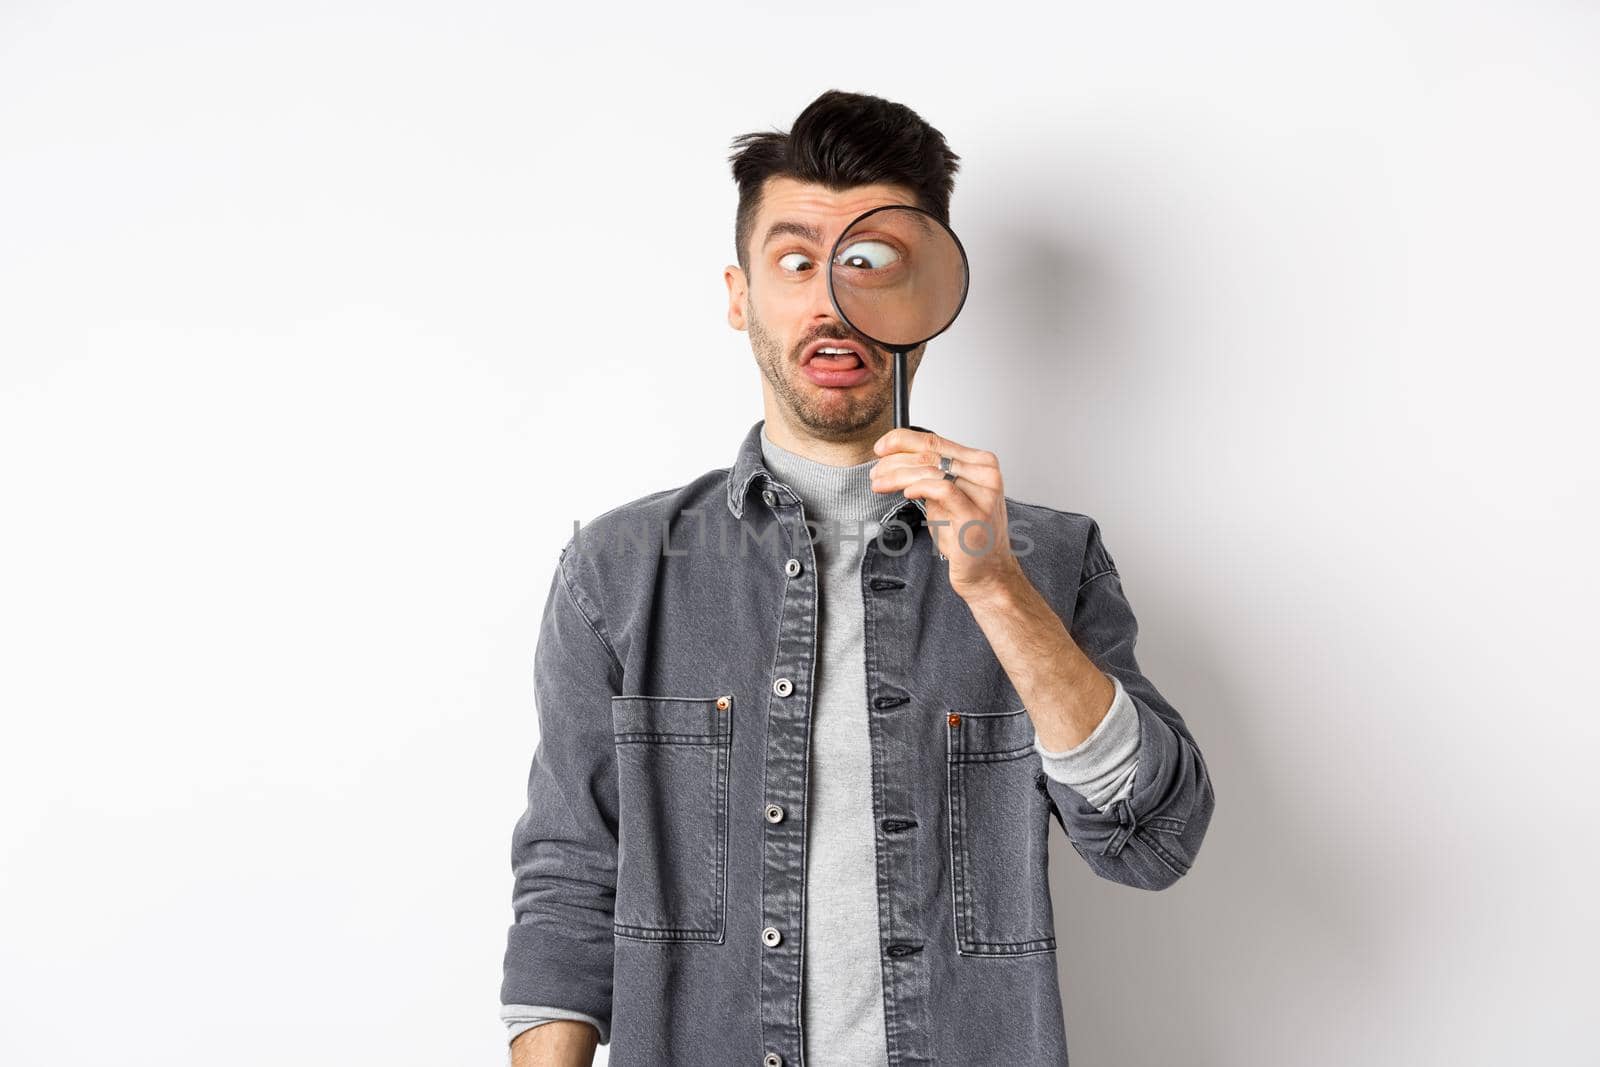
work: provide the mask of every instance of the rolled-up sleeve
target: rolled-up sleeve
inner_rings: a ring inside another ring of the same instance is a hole
[[[1058,752],[1048,749],[1035,737],[1034,748],[1040,755],[1044,772],[1083,796],[1099,811],[1107,811],[1112,803],[1130,795],[1137,768],[1140,727],[1138,713],[1119,678],[1113,675],[1114,696],[1108,711],[1089,737],[1073,748]]]
[[[528,778],[526,807],[515,826],[512,843],[513,918],[504,959],[501,1004],[565,1009],[597,1022],[604,1044],[612,1013],[613,919],[617,864],[618,792],[610,697],[620,691],[622,668],[585,594],[572,583],[566,565],[571,542],[558,563],[547,597],[534,657],[534,686],[539,735]]]
[[[1085,654],[1120,685],[1138,718],[1137,769],[1126,792],[1102,811],[1060,780],[1046,776],[1045,783],[1057,817],[1072,844],[1097,875],[1120,884],[1152,890],[1168,888],[1191,869],[1209,825],[1216,800],[1202,752],[1180,714],[1142,672],[1135,655],[1138,623],[1096,522],[1092,524],[1070,632]]]

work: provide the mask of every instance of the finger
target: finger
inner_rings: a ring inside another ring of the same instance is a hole
[[[960,516],[964,520],[972,517],[986,520],[993,508],[995,496],[991,491],[975,486],[969,490],[962,481],[951,481],[940,477],[913,479],[902,490],[908,499],[922,498],[934,503],[941,509]]]
[[[899,488],[920,477],[943,477],[943,471],[938,467],[940,456],[935,453],[897,453],[884,457],[874,465],[871,472],[874,488],[879,488],[879,483],[893,482],[892,488]],[[960,480],[996,491],[1003,490],[1003,480],[998,467],[972,463],[952,456],[950,473]]]
[[[999,466],[994,453],[985,450],[973,448],[929,431],[919,431],[904,427],[897,427],[887,432],[875,442],[874,451],[881,456],[901,452],[922,452],[937,455],[949,455],[975,465]]]

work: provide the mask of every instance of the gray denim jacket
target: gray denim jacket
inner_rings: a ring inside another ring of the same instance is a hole
[[[801,1065],[801,998],[809,718],[817,637],[817,566],[799,498],[762,466],[758,421],[743,438],[733,465],[612,509],[581,528],[562,550],[535,648],[535,695],[540,734],[512,847],[514,919],[504,960],[501,1003],[563,1007],[607,1022],[614,1067],[655,1064]],[[1052,816],[1096,875],[1134,888],[1166,889],[1191,868],[1215,807],[1206,762],[1181,716],[1142,673],[1134,655],[1137,623],[1093,518],[1007,498],[1012,545],[1025,572],[1096,664],[1122,682],[1139,713],[1141,755],[1131,794],[1103,812],[1042,771],[1031,720],[964,602],[951,590],[919,501],[885,493],[884,526],[861,563],[881,952],[890,1064],[1067,1064],[1047,866],[1047,833]]]

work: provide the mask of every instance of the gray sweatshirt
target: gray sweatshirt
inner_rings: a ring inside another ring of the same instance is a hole
[[[810,745],[812,795],[809,799],[804,928],[803,1021],[806,1063],[886,1066],[887,1052],[881,968],[864,649],[864,604],[859,580],[865,545],[876,535],[888,495],[874,493],[869,482],[873,461],[840,468],[815,461],[774,444],[762,429],[763,460],[775,476],[798,494],[814,530],[819,580],[818,652]],[[1074,749],[1054,753],[1034,742],[1046,773],[1077,791],[1102,811],[1131,792],[1139,744],[1138,714],[1116,678],[1112,708],[1092,734]],[[544,1006],[504,1005],[500,1011],[510,1040],[533,1026],[556,1019],[586,1020],[596,1027],[602,1044],[609,1041],[608,1028],[598,1019],[576,1012]]]

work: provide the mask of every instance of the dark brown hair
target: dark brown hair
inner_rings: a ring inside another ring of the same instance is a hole
[[[780,176],[821,184],[835,191],[873,183],[896,183],[914,191],[917,205],[949,224],[949,203],[960,158],[949,148],[943,135],[906,106],[873,96],[828,89],[802,111],[787,134],[780,131],[746,133],[733,139],[734,153],[729,157],[739,194],[735,232],[738,264],[749,274],[748,245],[766,179]]]

